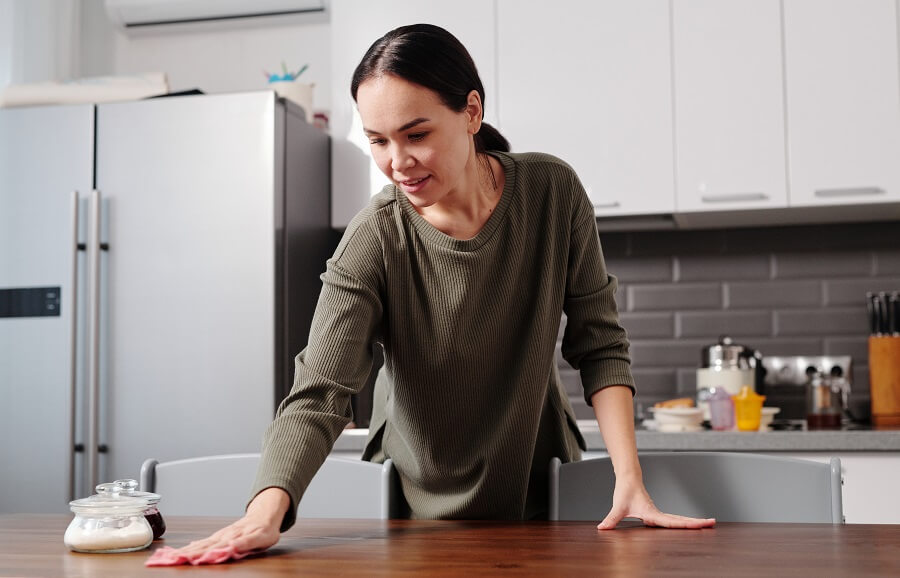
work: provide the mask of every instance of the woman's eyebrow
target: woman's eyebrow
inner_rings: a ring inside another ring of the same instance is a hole
[[[420,117],[406,123],[399,128],[397,132],[402,132],[414,127],[422,123],[427,122],[431,119]],[[381,133],[370,129],[364,128],[364,133],[368,135],[380,135]]]

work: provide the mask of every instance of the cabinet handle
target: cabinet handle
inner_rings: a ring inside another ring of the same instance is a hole
[[[754,201],[761,201],[768,200],[769,196],[764,193],[752,192],[750,193],[732,193],[712,195],[703,195],[701,198],[702,202],[707,203],[737,202]]]
[[[885,193],[885,190],[879,187],[857,187],[853,188],[816,189],[814,193],[816,197],[828,198],[850,196],[879,195]]]
[[[601,209],[616,208],[620,206],[620,203],[617,201],[610,201],[612,202],[598,203],[593,203],[594,209]]]

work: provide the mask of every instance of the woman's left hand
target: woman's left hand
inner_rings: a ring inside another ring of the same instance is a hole
[[[682,528],[695,529],[715,526],[715,518],[694,518],[664,513],[655,506],[644,486],[640,478],[632,480],[622,480],[617,478],[613,498],[613,504],[611,510],[598,526],[599,530],[612,530],[624,517],[638,518],[647,526],[654,526],[670,528]]]

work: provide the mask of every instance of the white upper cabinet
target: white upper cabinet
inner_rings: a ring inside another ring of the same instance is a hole
[[[332,227],[345,228],[355,214],[368,204],[370,196],[381,190],[388,180],[371,160],[368,140],[364,136],[355,105],[350,95],[350,84],[353,72],[369,47],[388,31],[399,26],[418,23],[430,23],[446,28],[464,44],[475,62],[485,88],[485,120],[496,127],[496,79],[495,24],[493,3],[480,0],[457,0],[453,2],[427,2],[416,0],[402,0],[356,1],[341,0],[331,2],[332,107],[330,120],[332,140]]]
[[[675,115],[675,148],[677,183],[677,210],[682,212],[772,208],[787,206],[780,0],[673,0],[673,60]]]
[[[784,0],[788,135],[790,166],[790,197],[792,206],[900,202],[900,67],[898,63],[898,3],[894,0]]]
[[[535,151],[555,154],[573,166],[592,199],[597,216],[635,215],[673,212],[674,204],[669,8],[669,0],[613,0],[569,2],[498,0],[498,27],[497,44],[500,129],[516,152]]]

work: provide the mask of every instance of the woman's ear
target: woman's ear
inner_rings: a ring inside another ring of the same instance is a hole
[[[471,90],[467,98],[467,103],[465,111],[468,117],[467,125],[470,134],[476,134],[480,129],[483,116],[483,110],[481,98],[477,90]]]

